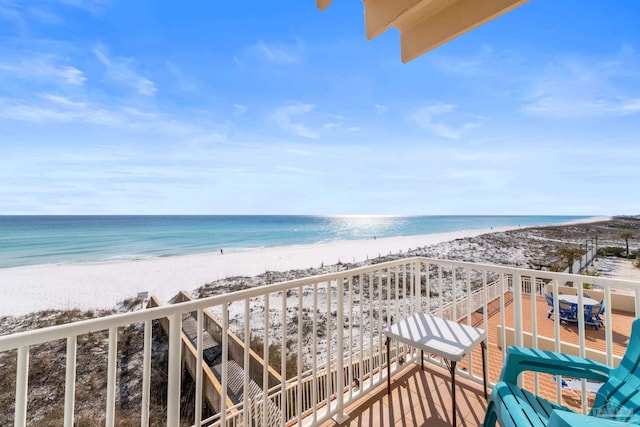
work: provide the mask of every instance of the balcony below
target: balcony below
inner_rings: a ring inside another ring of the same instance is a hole
[[[346,408],[346,414],[350,417],[344,422],[326,421],[322,427],[350,426],[452,426],[451,380],[448,371],[442,367],[427,363],[423,371],[416,362],[409,365],[392,377],[390,395],[385,384],[379,386]],[[486,406],[482,385],[458,376],[456,396],[457,426],[478,426],[483,422]],[[596,331],[591,327],[585,329],[584,334],[588,349],[606,352],[606,325],[613,325],[613,355],[620,356],[624,355],[634,315],[612,310],[611,321],[605,321],[605,326]],[[497,333],[501,318],[499,298],[488,304],[488,359],[489,379],[493,384],[498,380],[503,364],[502,349],[498,346],[499,338]],[[549,307],[543,297],[535,297],[538,337],[554,337],[554,317],[547,318]],[[540,374],[538,378],[538,394],[555,401],[557,389],[551,376]],[[562,404],[579,411],[581,406],[580,390],[562,389]],[[530,334],[532,325],[532,312],[531,295],[522,295],[522,318],[529,320],[523,323],[523,331]],[[561,342],[578,345],[579,337],[577,326],[560,324]],[[504,314],[506,327],[513,327],[513,301],[511,292],[506,292],[504,299]],[[534,377],[525,375],[525,383],[530,389],[534,389]],[[480,366],[480,354],[478,349],[473,356],[475,366]],[[476,312],[477,319],[472,318],[472,323],[482,322],[481,314]],[[591,402],[594,396],[589,393],[586,401]]]

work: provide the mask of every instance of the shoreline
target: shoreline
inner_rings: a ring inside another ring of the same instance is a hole
[[[17,316],[49,309],[79,309],[83,310],[115,308],[122,300],[136,297],[139,292],[148,292],[165,303],[180,290],[191,291],[211,282],[230,277],[239,276],[251,277],[270,271],[287,271],[336,264],[340,262],[358,262],[391,254],[404,253],[409,250],[481,235],[541,226],[528,225],[524,226],[509,226],[412,236],[385,237],[363,240],[342,240],[324,243],[283,246],[235,251],[184,255],[95,263],[61,264],[46,264],[6,268],[0,269],[0,313],[5,316]],[[610,220],[611,217],[598,216],[555,225],[583,224]]]

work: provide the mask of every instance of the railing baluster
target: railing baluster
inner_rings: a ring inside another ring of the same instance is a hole
[[[228,302],[222,305],[223,323],[222,332],[221,330],[222,338],[221,371],[222,372],[221,379],[221,385],[220,416],[220,426],[226,426],[227,406],[226,406],[228,394],[228,351],[229,311]]]
[[[518,272],[512,275],[512,286],[514,313],[514,332],[515,336],[514,342],[516,346],[523,346],[523,325],[522,318],[523,314],[522,309],[522,285],[521,276]]]
[[[350,275],[348,279],[348,286],[349,288],[348,293],[349,297],[348,318],[349,341],[348,346],[348,379],[349,397],[349,401],[353,399],[353,384],[354,380],[353,371],[353,303],[354,294],[353,289],[353,275]]]
[[[117,327],[109,327],[108,362],[107,385],[106,408],[106,419],[105,423],[107,427],[113,427],[115,422],[116,375],[116,369],[117,363],[116,359],[117,353]]]
[[[537,281],[536,277],[532,275],[530,279],[531,281],[531,290],[530,294],[531,310],[532,332],[532,347],[536,349],[539,348],[538,342],[537,327]],[[539,375],[536,371],[534,374],[534,390],[537,395],[539,392]]]
[[[202,405],[203,383],[203,355],[204,347],[203,343],[204,327],[204,313],[202,308],[197,311],[197,319],[196,354],[196,379],[195,412],[195,425],[200,426],[202,422]]]
[[[269,385],[269,326],[270,317],[269,314],[270,310],[269,306],[270,298],[270,294],[265,294],[263,303],[264,307],[263,326],[264,333],[263,350],[263,358],[264,362],[263,367],[263,387],[262,400],[262,425],[265,427],[271,424],[270,423],[268,409],[268,403],[269,399],[268,395]]]
[[[336,321],[337,337],[336,360],[336,397],[337,401],[336,410],[336,414],[334,418],[339,424],[349,418],[344,412],[344,327],[344,277],[339,277],[337,280],[337,317]]]
[[[432,315],[431,302],[431,286],[430,263],[427,261],[425,265],[425,271],[426,301],[427,313]]]
[[[395,266],[393,276],[391,273],[391,266],[386,270],[388,271],[387,278],[387,288],[392,289],[391,278],[393,278],[395,282],[395,291],[396,303],[395,307],[396,317],[396,322],[397,322],[403,319],[403,309],[400,297],[401,288],[399,282],[399,270],[398,266]],[[396,366],[398,366],[398,359],[400,352],[400,344],[396,339],[395,344],[395,350]],[[384,353],[380,350],[379,354],[381,359],[387,353]],[[388,359],[387,362],[389,364],[392,362]],[[382,280],[382,274],[379,279]]]
[[[15,426],[25,427],[27,423],[28,374],[29,370],[29,346],[18,347],[16,374],[16,388],[15,399],[14,420]]]
[[[313,285],[313,323],[312,346],[312,373],[313,377],[312,384],[313,388],[312,389],[313,421],[314,426],[317,422],[317,411],[318,397],[317,393],[318,383],[317,378],[318,374],[317,367],[317,356],[318,352],[317,350],[318,316],[318,284],[316,281]]]
[[[304,344],[302,331],[304,323],[303,312],[303,288],[301,285],[298,289],[298,330],[297,337],[298,341],[297,360],[297,401],[298,425],[300,425],[302,421],[302,414],[303,408],[302,401],[303,397],[302,390],[303,392],[302,378],[303,356],[303,352],[302,352]]]
[[[382,304],[382,274],[380,270],[376,270],[375,272],[369,272],[369,317],[371,324],[369,327],[369,353],[371,356],[371,360],[369,384],[372,389],[374,385],[373,376],[373,360],[374,356],[373,351],[373,343],[374,333],[377,333],[378,343],[378,366],[380,373],[382,370],[382,338],[381,334],[382,328],[382,316],[384,312],[384,308]],[[376,322],[373,317],[373,302],[376,297],[375,288],[376,276],[378,276],[378,321]]]
[[[466,314],[467,321],[467,325],[470,326],[472,325],[471,318],[472,317],[471,304],[472,295],[471,288],[471,278],[470,276],[471,272],[469,268],[466,268],[466,290],[467,310],[466,308],[467,316]],[[468,355],[469,365],[469,374],[473,376],[473,359],[471,354]]]
[[[419,312],[420,310],[421,293],[420,290],[421,289],[419,279],[419,271],[417,271],[417,266],[420,264],[413,262],[410,267],[412,284],[413,288],[413,313]]]
[[[503,360],[505,359],[506,355],[507,346],[506,335],[505,309],[505,297],[504,299],[505,291],[504,287],[505,275],[501,271],[499,278],[500,292],[499,291],[500,307],[500,314],[501,336],[501,347]]]
[[[457,277],[457,270],[454,265],[451,270],[451,278],[452,300],[452,316],[451,320],[456,321],[458,320],[457,309],[458,302],[457,293],[458,284]]]
[[[250,360],[250,299],[246,297],[244,308],[244,341],[243,368],[244,372],[243,385],[243,427],[250,427],[250,422],[249,387],[250,371],[251,371]]]
[[[360,392],[363,392],[364,388],[364,336],[365,332],[364,327],[364,295],[363,291],[364,285],[364,273],[359,276],[359,335],[359,370],[358,381]]]
[[[66,357],[66,369],[65,392],[64,427],[72,427],[74,423],[75,384],[76,376],[76,360],[77,340],[76,336],[71,336],[67,338]]]
[[[331,351],[331,335],[330,337],[332,311],[331,307],[332,295],[332,280],[328,280],[326,283],[327,295],[327,317],[326,315],[327,323],[327,345],[326,368],[326,380],[327,384],[326,391],[326,404],[329,414],[331,414],[331,410],[332,380],[332,372],[331,368],[332,364]]]
[[[612,329],[613,325],[611,311],[611,285],[605,287],[604,301],[605,307],[605,318],[607,321],[607,325],[605,325],[606,354],[606,362],[609,367],[613,367],[613,340]],[[639,299],[637,293],[635,297],[637,304]],[[637,310],[635,314],[636,318],[639,314]]]
[[[152,320],[145,320],[144,325],[143,363],[142,397],[141,408],[141,427],[148,427],[149,423],[150,395],[151,360],[152,334]]]
[[[281,425],[285,425],[288,420],[288,416],[289,406],[287,400],[286,382],[287,378],[287,343],[286,339],[287,335],[287,290],[283,290],[281,294],[281,326],[282,334],[280,346],[281,368]]]
[[[443,317],[444,312],[443,311],[443,294],[444,290],[442,272],[442,265],[437,264],[438,274],[438,284],[439,288],[438,295],[438,299],[439,317]]]
[[[181,359],[181,350],[182,342],[181,338],[182,330],[182,312],[177,312],[170,316],[169,327],[170,331],[169,336],[168,378],[167,401],[167,425],[179,425],[180,421],[180,395],[182,366]]]

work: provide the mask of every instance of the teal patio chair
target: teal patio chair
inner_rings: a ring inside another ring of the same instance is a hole
[[[569,426],[617,426],[640,425],[640,319],[636,319],[633,323],[630,340],[625,354],[618,367],[612,369],[601,363],[578,357],[554,352],[517,347],[509,347],[500,379],[492,391],[488,404],[483,427],[493,427],[497,422],[503,427],[548,426],[552,427]],[[593,407],[587,415],[579,414],[566,407],[557,404],[518,387],[517,380],[519,374],[526,371],[538,372],[603,382],[596,396]]]

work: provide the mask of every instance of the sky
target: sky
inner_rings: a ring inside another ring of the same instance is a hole
[[[363,2],[356,0],[335,0],[325,12],[317,9],[313,0],[270,1],[60,0],[0,0],[0,214],[375,214],[404,215],[509,214],[605,215],[640,214],[640,1],[534,0],[406,64],[401,64],[399,34],[395,28],[370,41],[365,38]]]

